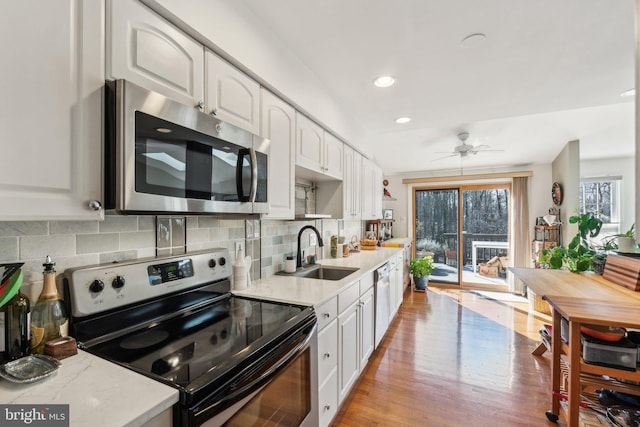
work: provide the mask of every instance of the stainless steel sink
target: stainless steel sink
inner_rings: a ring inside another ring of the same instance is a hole
[[[299,268],[295,273],[278,272],[277,274],[282,275],[292,276],[335,281],[340,280],[357,271],[359,268],[341,267],[319,265],[318,265]]]

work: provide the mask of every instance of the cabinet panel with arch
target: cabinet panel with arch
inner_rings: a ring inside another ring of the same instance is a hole
[[[145,6],[134,0],[112,0],[108,2],[107,17],[107,77],[114,79],[126,79],[145,88],[158,92],[184,104],[197,106],[204,109],[204,47]]]

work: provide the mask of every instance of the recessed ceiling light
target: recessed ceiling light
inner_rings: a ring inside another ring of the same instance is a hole
[[[165,134],[172,133],[172,129],[160,127],[155,129],[157,132]]]
[[[395,79],[394,77],[389,75],[384,75],[386,76],[381,76],[377,78],[374,82],[374,85],[378,87],[388,87],[394,84],[396,80]]]
[[[620,94],[621,97],[630,97],[635,95],[635,88],[631,88],[631,89],[625,91]]]
[[[469,48],[474,48],[479,46],[483,43],[486,38],[486,35],[482,33],[476,33],[469,35],[462,39],[461,44],[462,47]]]
[[[400,117],[395,120],[396,123],[401,124],[407,123],[411,121],[411,118],[407,117]]]

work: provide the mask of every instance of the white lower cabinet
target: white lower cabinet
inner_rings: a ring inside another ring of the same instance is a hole
[[[339,397],[339,401],[342,402],[357,378],[359,373],[359,364],[358,325],[358,313],[359,307],[357,301],[339,315],[338,320],[339,350],[339,384],[340,388]]]
[[[318,425],[322,427],[330,425],[331,421],[337,412],[338,406],[338,398],[337,394],[338,382],[338,373],[336,367],[325,380],[325,382],[320,386],[319,393],[319,421]]]
[[[371,273],[360,281],[355,282],[337,296],[315,308],[318,319],[318,394],[319,426],[328,426],[335,415],[340,404],[348,394],[367,362],[374,349],[374,325],[373,274]]]

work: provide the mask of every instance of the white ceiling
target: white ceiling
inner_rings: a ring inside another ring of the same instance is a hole
[[[460,169],[460,158],[451,158],[435,161],[454,149],[458,142],[456,135],[462,130],[470,133],[469,142],[481,143],[503,151],[482,153],[464,158],[464,169],[552,162],[567,141],[580,139],[583,160],[634,155],[634,99],[620,97],[620,93],[634,87],[634,0],[322,0],[243,0],[265,25],[309,67],[355,123],[367,131],[366,147],[386,173]],[[472,33],[484,33],[487,37],[480,46],[470,48],[461,46],[461,40]],[[393,74],[398,82],[390,88],[377,88],[371,83],[380,74]],[[400,116],[412,117],[411,123],[399,125],[393,121]]]

